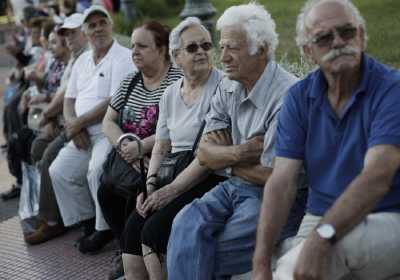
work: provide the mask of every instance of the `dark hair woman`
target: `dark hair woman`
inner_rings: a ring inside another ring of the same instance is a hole
[[[140,138],[144,153],[150,155],[155,139],[155,130],[158,117],[158,104],[162,95],[167,87],[182,76],[182,72],[172,65],[169,55],[169,29],[155,21],[151,21],[133,30],[131,41],[132,45],[132,58],[139,72],[128,75],[121,84],[119,89],[111,101],[103,121],[103,132],[113,146],[117,149],[119,137],[124,133],[133,133]],[[118,239],[124,230],[127,199],[119,194],[115,189],[116,182],[108,182],[101,185],[98,192],[98,199],[106,221]],[[138,160],[138,148],[136,142],[122,141],[118,150],[121,157],[129,164],[135,166]],[[129,86],[135,78],[133,90],[128,92]],[[99,246],[94,242],[90,249],[97,250]]]

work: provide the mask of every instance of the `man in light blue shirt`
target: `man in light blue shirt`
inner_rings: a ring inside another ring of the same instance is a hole
[[[276,117],[280,109],[281,101],[288,88],[298,80],[273,61],[273,55],[278,42],[274,21],[262,6],[253,3],[245,5],[235,6],[225,11],[217,23],[217,28],[221,30],[221,60],[225,67],[226,77],[221,83],[212,101],[210,111],[207,117],[206,133],[200,144],[197,156],[201,164],[212,170],[226,169],[231,173],[230,178],[217,186],[201,198],[186,206],[175,218],[167,252],[168,278],[176,280],[199,279],[220,279],[251,270],[251,260],[255,243],[256,224],[260,209],[263,186],[272,170],[274,155],[274,137],[276,126]],[[300,202],[300,207],[295,209],[290,225],[283,231],[280,240],[295,235],[304,212]]]
[[[273,253],[274,240],[279,237],[280,228],[284,224],[296,189],[293,184],[303,165],[309,181],[309,193],[306,216],[303,220],[292,248],[279,260],[273,279],[340,279],[351,274],[351,279],[387,279],[400,274],[400,241],[399,237],[400,227],[400,73],[376,61],[364,53],[366,42],[365,23],[356,7],[350,1],[334,0],[321,0],[306,3],[298,19],[298,42],[305,54],[321,67],[290,89],[279,116],[276,144],[276,161],[274,171],[266,185],[254,260],[253,279],[272,279],[269,262]]]

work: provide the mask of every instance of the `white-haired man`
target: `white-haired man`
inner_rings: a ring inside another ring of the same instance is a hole
[[[356,7],[348,0],[316,0],[307,2],[298,19],[297,28],[299,45],[306,55],[319,65],[319,69],[291,88],[279,115],[276,144],[276,158],[274,171],[266,185],[257,239],[257,247],[253,262],[254,266],[253,279],[272,279],[269,265],[274,243],[285,220],[294,196],[293,182],[304,165],[310,186],[306,213],[292,248],[279,260],[273,279],[340,279],[352,274],[351,279],[398,279],[400,272],[400,241],[399,237],[400,227],[400,110],[400,73],[374,60],[364,53],[366,42],[366,31],[364,21]]]
[[[230,178],[184,208],[175,218],[167,251],[168,278],[176,280],[183,279],[220,279],[251,270],[251,259],[255,245],[256,227],[262,195],[262,187],[271,172],[274,158],[273,147],[276,122],[276,116],[279,110],[282,98],[290,86],[298,80],[273,61],[274,52],[278,42],[278,36],[275,31],[275,24],[269,13],[262,6],[252,3],[247,5],[233,6],[226,10],[217,23],[217,29],[221,31],[221,60],[224,65],[227,77],[222,82],[211,104],[204,135],[200,144],[197,155],[201,164],[213,170],[230,169]],[[295,234],[304,212],[302,207],[294,211],[292,228],[286,228],[281,237],[285,238]]]
[[[82,253],[97,251],[113,238],[107,224],[104,219],[97,198],[97,192],[102,171],[102,165],[106,158],[111,146],[101,130],[101,123],[111,96],[115,92],[123,78],[135,69],[131,59],[131,52],[117,43],[112,36],[112,19],[108,13],[103,7],[94,5],[84,12],[83,27],[91,46],[91,50],[81,55],[74,64],[64,100],[65,133],[68,139],[73,139],[60,152],[51,165],[49,171],[60,212],[65,226],[69,226],[80,222],[84,223],[84,238],[80,240],[78,247]]]

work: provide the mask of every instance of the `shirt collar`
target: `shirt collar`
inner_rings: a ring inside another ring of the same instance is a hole
[[[85,46],[80,49],[77,53],[71,55],[71,59],[72,58],[75,60],[83,53],[88,50],[89,50],[89,47],[87,43]]]
[[[363,53],[361,59],[361,79],[359,84],[354,92],[354,96],[356,96],[360,93],[366,91],[371,74],[369,70],[371,62],[371,58],[367,54]],[[314,72],[314,77],[313,81],[309,95],[312,98],[317,98],[326,92],[327,86],[326,79],[321,69],[319,69]]]
[[[100,62],[95,66],[98,67],[104,63],[104,62],[108,60],[113,59],[113,57],[118,55],[119,44],[118,43],[114,38],[112,44],[110,48],[106,54],[100,61]],[[94,64],[93,54],[92,55],[92,60]]]
[[[262,74],[249,94],[245,99],[246,100],[250,100],[256,108],[260,109],[265,108],[265,104],[268,100],[269,99],[265,97],[269,94],[269,89],[274,79],[275,73],[278,66],[275,62],[271,60],[267,64]]]
[[[112,59],[113,59],[113,57],[118,55],[119,44],[118,43],[114,38],[113,41],[113,42],[111,47],[103,59],[105,60]]]

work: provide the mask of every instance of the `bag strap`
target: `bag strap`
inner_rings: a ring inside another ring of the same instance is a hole
[[[123,109],[127,103],[129,97],[133,91],[141,76],[141,72],[139,70],[133,77],[128,87],[126,94],[124,98],[124,101],[121,108],[119,115],[119,124],[122,125],[122,113]]]
[[[203,133],[206,123],[206,122],[205,118],[202,122],[201,126],[196,137],[195,141],[191,150],[193,154],[194,154],[197,148],[199,142]],[[212,97],[214,96],[216,92],[219,87],[220,83],[223,80],[221,79],[220,79],[217,84],[214,90]],[[206,114],[207,115],[210,110],[211,106],[211,101]]]
[[[193,152],[191,153],[195,153],[196,150],[199,142],[201,138],[202,134],[206,124],[206,122],[204,119],[203,121],[200,128],[198,133],[197,135],[191,151]]]

